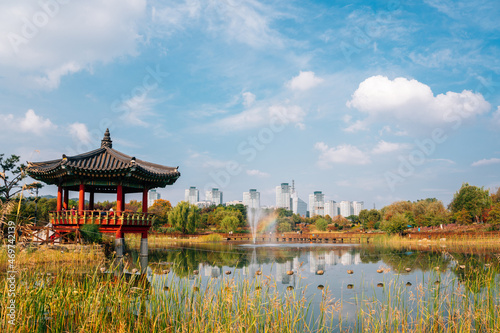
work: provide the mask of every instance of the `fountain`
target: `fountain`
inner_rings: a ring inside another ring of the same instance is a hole
[[[247,211],[247,217],[250,227],[254,245],[256,242],[256,237],[258,225],[261,215],[261,209],[259,208],[251,208],[249,207]]]

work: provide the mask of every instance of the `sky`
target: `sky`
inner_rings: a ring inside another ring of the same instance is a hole
[[[74,155],[98,148],[106,128],[110,130],[114,149],[140,159],[168,166],[179,166],[181,176],[175,184],[157,191],[174,204],[184,199],[184,189],[196,185],[203,201],[205,190],[215,187],[224,191],[224,201],[242,200],[242,192],[255,188],[261,193],[261,205],[275,205],[275,186],[294,180],[297,193],[306,203],[310,193],[322,190],[326,200],[364,201],[365,208],[382,207],[395,201],[437,198],[447,205],[464,182],[493,189],[500,185],[500,3],[495,0],[354,1],[232,0],[180,1],[116,0],[44,0],[16,2],[0,2],[0,153],[21,155],[21,161],[42,161]],[[44,186],[40,194],[56,194],[55,186]]]

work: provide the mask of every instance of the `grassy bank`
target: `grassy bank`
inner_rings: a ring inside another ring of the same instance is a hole
[[[500,239],[497,237],[482,236],[485,234],[474,235],[467,237],[461,234],[459,235],[448,234],[440,238],[430,239],[421,239],[409,238],[408,236],[390,235],[382,234],[374,237],[373,244],[384,246],[397,247],[403,247],[412,246],[426,248],[431,246],[438,247],[448,247],[453,249],[470,248],[484,250],[488,249],[500,251]]]

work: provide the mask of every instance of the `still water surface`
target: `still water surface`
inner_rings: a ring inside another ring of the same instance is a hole
[[[452,291],[459,287],[473,293],[480,293],[485,286],[482,282],[482,274],[486,275],[491,269],[498,273],[499,257],[491,253],[467,253],[451,252],[443,248],[420,250],[409,248],[395,249],[370,245],[326,244],[280,244],[248,244],[242,245],[228,244],[206,245],[177,245],[158,250],[150,250],[147,275],[152,287],[159,290],[182,279],[199,288],[225,280],[242,279],[258,283],[268,280],[283,293],[291,289],[304,295],[309,300],[314,311],[318,310],[319,304],[326,291],[331,301],[342,300],[342,306],[339,311],[346,322],[352,322],[362,300],[371,299],[383,300],[391,298],[391,292],[398,291],[399,297],[405,298],[418,294],[418,287],[431,292],[438,289],[442,292]],[[138,252],[131,251],[131,263],[138,259]],[[169,268],[169,273],[165,274],[165,268]]]

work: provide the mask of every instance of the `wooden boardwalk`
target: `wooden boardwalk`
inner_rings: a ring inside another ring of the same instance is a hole
[[[290,232],[288,233],[283,233],[261,234],[256,235],[256,242],[281,242],[304,243],[345,243],[349,244],[370,243],[377,234],[367,233],[301,233],[303,234]],[[245,234],[221,234],[228,241],[239,241],[244,242],[253,241],[253,237],[252,234],[247,233]]]

